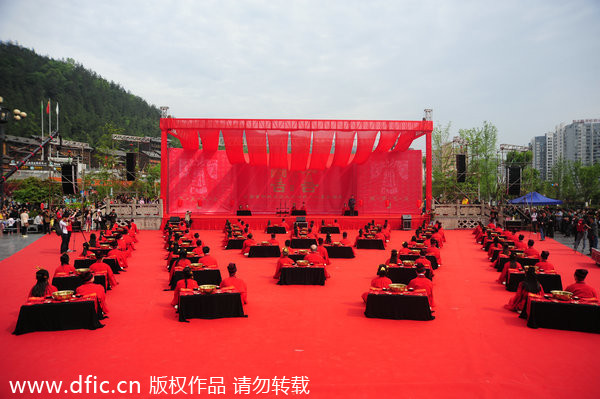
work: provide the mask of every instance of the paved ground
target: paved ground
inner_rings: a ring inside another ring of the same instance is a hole
[[[573,235],[568,236],[568,237],[559,232],[555,232],[553,239],[570,248],[574,248],[574,239]],[[586,237],[585,244],[585,251],[581,242],[577,251],[585,255],[589,255],[590,251],[589,242]],[[535,237],[536,240],[539,240],[540,237],[538,232]],[[527,235],[525,239],[528,239]],[[533,236],[533,233],[530,234]]]
[[[12,234],[0,234],[0,260],[6,259],[15,253],[21,250],[27,246],[43,236],[43,234],[29,234],[28,236],[24,237],[17,233]]]

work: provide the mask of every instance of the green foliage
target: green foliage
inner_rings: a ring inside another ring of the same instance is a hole
[[[497,128],[491,123],[484,121],[483,127],[479,128],[463,129],[459,129],[459,134],[466,142],[466,146],[468,150],[468,165],[467,184],[476,189],[481,199],[487,201],[497,198],[498,191],[497,178],[497,168],[498,164],[496,156]]]
[[[42,202],[47,202],[49,199],[54,202],[61,200],[62,194],[60,186],[55,182],[48,180],[43,180],[32,177],[21,180],[15,181],[16,187],[12,193],[14,200],[18,202],[24,203],[28,202],[34,204],[38,204]]]
[[[435,126],[432,135],[432,156],[433,160],[432,167],[432,193],[434,197],[442,202],[456,199],[456,172],[453,166],[454,160],[451,155],[451,144],[449,144],[450,129],[451,125],[449,122],[445,127]]]
[[[48,126],[48,116],[45,112],[47,101],[51,99],[52,126],[56,124],[55,106],[58,100],[60,107],[60,131],[63,138],[87,142],[93,146],[104,145],[110,137],[106,137],[106,120],[123,134],[142,136],[160,136],[158,122],[161,114],[157,107],[150,105],[142,99],[128,92],[116,83],[108,81],[71,59],[57,60],[38,55],[33,51],[12,43],[0,42],[0,94],[11,108],[18,108],[28,113],[28,117],[21,122],[12,124],[9,134],[20,136],[28,136],[39,133],[42,113],[45,121],[45,130]]]

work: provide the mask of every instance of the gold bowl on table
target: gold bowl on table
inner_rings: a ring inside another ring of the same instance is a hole
[[[261,244],[262,246],[266,246],[270,245],[268,241],[262,241]]]
[[[209,294],[214,292],[218,287],[217,285],[207,284],[205,285],[200,285],[198,288],[201,293],[205,294]]]
[[[539,270],[539,266],[531,265],[528,266],[524,266],[524,269],[526,272],[529,268],[533,268],[536,274]]]
[[[403,265],[408,266],[413,266],[415,265],[415,261],[413,260],[403,260],[402,263]]]
[[[70,290],[63,290],[61,291],[57,291],[52,293],[52,296],[54,300],[61,301],[65,301],[71,299],[74,293],[74,291]]]
[[[76,270],[77,274],[81,274],[79,275],[89,272],[90,269],[88,268],[77,268]]]
[[[201,263],[191,263],[190,266],[191,268],[196,269],[200,268],[204,268],[204,265]]]
[[[374,238],[374,235],[369,234],[365,236],[367,239],[371,239]]]
[[[301,267],[305,267],[309,266],[309,261],[307,260],[300,260],[296,261],[296,264]]]
[[[402,292],[406,291],[407,287],[407,285],[405,284],[393,283],[388,286],[388,287],[390,291],[395,292]]]
[[[308,250],[304,249],[300,249],[299,251],[298,249],[298,254],[302,254],[304,255],[308,254]]]
[[[100,244],[99,247],[103,249],[107,249],[111,247],[110,246],[109,244]]]
[[[332,245],[337,247],[340,246],[341,246],[341,242],[333,242]]]
[[[564,301],[571,300],[571,298],[573,295],[573,293],[568,291],[554,290],[550,291],[550,292],[555,299],[564,300]]]

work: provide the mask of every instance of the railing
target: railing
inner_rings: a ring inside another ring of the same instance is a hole
[[[435,207],[434,212],[436,216],[448,216],[452,217],[469,216],[487,216],[489,219],[490,211],[490,207],[487,205],[480,205],[482,204],[475,205],[471,204],[467,205],[457,204],[437,204]]]
[[[106,207],[106,214],[107,214],[114,210],[119,217],[127,218],[144,217],[157,217],[162,218],[162,200],[160,200],[159,203],[153,204],[108,204]]]

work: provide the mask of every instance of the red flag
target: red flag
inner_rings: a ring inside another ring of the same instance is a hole
[[[46,113],[49,114],[50,112],[50,101],[49,99],[47,105],[46,109]]]

